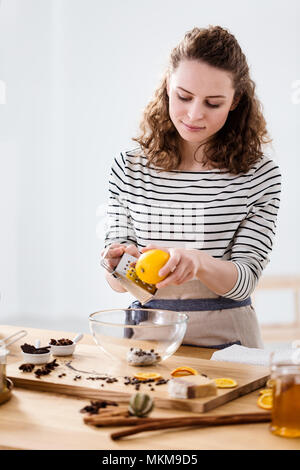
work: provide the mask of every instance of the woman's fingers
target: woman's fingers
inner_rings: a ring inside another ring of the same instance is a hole
[[[101,255],[102,257],[106,257],[109,254],[114,250],[122,248],[122,245],[114,243],[115,244],[112,244],[107,247],[101,251]]]
[[[156,284],[156,287],[159,288],[164,287],[167,285],[172,284],[176,284],[180,279],[184,273],[184,270],[176,268],[172,271],[168,270],[166,275],[167,277],[160,282]],[[165,267],[160,270],[159,275],[163,270]]]
[[[192,271],[187,271],[181,278],[178,283],[178,284],[182,284],[188,281],[193,279],[193,275]]]
[[[140,253],[137,248],[134,244],[127,245],[123,244],[114,243],[101,251],[101,258],[104,259],[106,263],[110,269],[115,269],[119,263],[122,257],[125,252],[139,259]]]
[[[180,255],[175,253],[174,253],[172,249],[171,248],[169,252],[170,254],[170,258],[160,270],[158,274],[160,275],[158,276],[166,276],[176,271],[178,275],[178,271],[180,260]]]
[[[124,253],[126,246],[118,244],[113,244],[101,251],[101,256],[103,260],[104,258],[106,262],[110,269],[114,269],[119,263],[121,258]]]
[[[160,269],[159,273],[158,273],[160,277],[166,276],[170,273],[172,273],[176,270],[179,263],[179,260],[171,257],[165,265]]]
[[[125,253],[126,247],[116,247],[111,250],[111,255],[114,256],[118,255],[120,256]]]
[[[135,257],[139,257],[140,255],[140,253],[135,245],[132,244],[132,245],[127,246],[125,252]]]
[[[118,258],[109,258],[107,261],[107,263],[110,269],[114,269],[118,264],[120,259]]]
[[[156,286],[158,289],[164,287],[168,286],[166,285],[176,284],[178,277],[172,274],[169,274],[165,279],[160,282],[156,284]]]
[[[184,283],[192,279],[193,279],[193,271],[187,267],[186,268],[178,266],[172,271],[170,273],[164,280],[159,283],[155,284],[157,288],[165,287],[172,284],[179,285]],[[159,273],[160,274],[163,270],[165,268],[162,268]]]

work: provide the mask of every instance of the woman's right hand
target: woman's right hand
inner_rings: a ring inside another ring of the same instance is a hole
[[[131,244],[132,245],[127,245],[115,243],[114,243],[105,249],[101,251],[101,256],[103,260],[105,258],[106,263],[109,267],[110,269],[114,270],[115,268],[119,263],[121,259],[121,258],[125,252],[137,258],[139,257],[141,253],[140,253],[135,245]]]

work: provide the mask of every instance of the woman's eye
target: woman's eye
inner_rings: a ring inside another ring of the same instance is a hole
[[[208,102],[206,102],[206,105],[211,108],[216,108],[220,107],[220,104],[212,104]],[[183,101],[189,101],[192,99],[190,98],[184,97],[178,94],[177,93],[178,98]]]
[[[210,107],[213,108],[217,108],[221,105],[217,104],[212,104],[207,102],[206,104]]]
[[[182,96],[178,95],[177,95],[180,100],[185,101],[189,101],[190,99],[191,98],[186,98]]]

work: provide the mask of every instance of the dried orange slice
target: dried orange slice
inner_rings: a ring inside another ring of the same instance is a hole
[[[161,378],[161,375],[159,373],[155,373],[149,372],[147,373],[142,372],[134,374],[134,377],[139,380],[145,380],[152,379],[156,380]]]
[[[234,379],[230,378],[215,378],[214,380],[216,384],[217,388],[233,388],[237,386],[237,383]]]
[[[189,375],[198,375],[198,372],[194,369],[190,367],[184,366],[180,367],[178,367],[173,370],[170,374],[174,377],[179,377]]]
[[[272,393],[264,393],[260,395],[257,401],[257,405],[262,408],[265,409],[269,410],[272,409],[273,405],[273,397]]]
[[[259,391],[260,396],[261,395],[267,393],[272,393],[272,389],[270,388],[265,388],[267,389],[263,389]]]

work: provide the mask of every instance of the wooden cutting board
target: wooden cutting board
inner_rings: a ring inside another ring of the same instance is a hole
[[[226,362],[222,362],[174,355],[162,363],[154,366],[142,367],[136,367],[114,362],[101,351],[97,346],[78,344],[73,356],[63,357],[52,356],[51,360],[56,359],[59,365],[48,375],[37,378],[33,372],[42,366],[36,365],[32,372],[22,372],[18,367],[24,362],[21,353],[9,357],[7,368],[7,375],[13,382],[15,386],[32,390],[52,392],[87,398],[91,400],[107,399],[127,403],[136,390],[133,384],[125,385],[125,376],[132,377],[137,372],[159,372],[164,379],[171,379],[170,372],[175,368],[181,366],[189,366],[211,378],[224,377],[231,377],[237,381],[238,386],[232,389],[218,389],[217,396],[193,399],[176,399],[169,397],[167,390],[167,384],[155,385],[141,384],[139,391],[153,396],[156,406],[161,408],[186,410],[197,413],[206,412],[238,397],[264,386],[269,376],[269,369],[265,367]],[[98,378],[108,375],[117,378],[118,382],[108,383],[103,379]],[[59,377],[64,372],[65,376]]]

